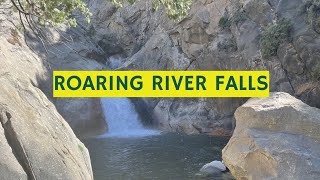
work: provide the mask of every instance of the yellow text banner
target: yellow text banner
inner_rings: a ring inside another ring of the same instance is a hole
[[[269,92],[270,80],[268,71],[53,71],[53,96],[56,97],[269,97]]]

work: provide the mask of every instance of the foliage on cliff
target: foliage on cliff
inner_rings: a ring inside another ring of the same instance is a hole
[[[163,5],[165,7],[168,17],[172,18],[173,19],[180,19],[184,17],[188,14],[188,10],[189,10],[193,1],[194,0],[153,0],[153,6],[155,9],[156,10],[161,6]]]
[[[267,27],[267,29],[263,32],[261,40],[261,52],[263,57],[268,58],[277,54],[277,51],[281,43],[282,43],[290,39],[290,35],[291,27],[292,25],[290,21],[285,19],[282,19],[277,22]]]
[[[158,10],[159,8],[163,6],[166,10],[166,14],[167,14],[169,18],[174,19],[181,19],[187,15],[190,8],[192,4],[193,0],[152,0],[152,5],[154,10]],[[138,0],[111,0],[113,3],[119,7],[122,7],[123,4],[127,2],[132,4],[136,2]]]
[[[76,26],[77,22],[76,18],[73,14],[82,14],[89,23],[91,14],[87,6],[83,0],[10,0],[16,10],[19,12],[20,16],[26,18],[27,23],[31,26],[35,23],[33,18],[37,18],[37,22],[43,25],[47,22],[54,25],[59,24],[65,23],[72,26]],[[186,15],[192,3],[192,0],[152,0],[153,7],[156,11],[159,7],[163,6],[166,10],[167,15],[173,19],[180,19]],[[137,0],[110,0],[118,7],[122,7],[122,4],[127,3],[133,3]]]
[[[77,22],[75,16],[72,14],[76,11],[79,12],[85,16],[89,23],[91,14],[85,3],[81,0],[10,0],[16,10],[18,10],[20,17],[24,17],[29,25],[32,26],[36,23],[39,23],[43,25],[48,22],[54,25],[64,23],[68,24],[72,26],[76,26]],[[35,18],[37,20],[35,23]]]

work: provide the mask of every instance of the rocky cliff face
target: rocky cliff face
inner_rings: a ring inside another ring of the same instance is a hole
[[[91,41],[89,36],[83,30],[80,25],[76,28],[69,28],[62,25],[61,26],[52,28],[42,28],[41,31],[44,37],[42,37],[43,45],[40,39],[36,37],[34,33],[29,29],[25,35],[21,35],[22,39],[24,37],[29,46],[39,57],[44,62],[44,66],[47,70],[45,75],[39,79],[39,87],[47,96],[51,102],[53,102],[58,111],[69,124],[75,133],[80,138],[85,138],[87,137],[105,133],[107,128],[105,119],[100,102],[100,98],[53,98],[52,93],[52,73],[56,70],[103,70],[107,68],[102,50]],[[22,27],[18,22],[18,26]]]
[[[17,14],[11,10],[11,3],[1,2],[0,15],[0,85],[0,150],[1,154],[0,161],[0,173],[2,179],[72,179],[76,180],[83,179],[93,179],[89,154],[86,148],[77,138],[70,127],[59,113],[40,88],[42,83],[47,80],[48,75],[47,62],[42,59],[28,47],[25,41],[25,36],[18,31],[21,27]]]
[[[238,179],[316,179],[320,176],[320,160],[319,158],[320,146],[319,142],[320,138],[319,128],[320,130],[320,110],[309,106],[289,95],[285,93],[272,93],[269,98],[257,99],[251,99],[242,106],[237,109],[235,116],[237,125],[234,133],[228,144],[223,150],[223,160],[234,176]]]
[[[106,63],[114,68],[129,69],[158,70],[269,70],[271,74],[271,91],[284,91],[296,96],[311,106],[320,107],[320,88],[318,79],[320,75],[319,47],[319,34],[310,19],[310,4],[314,1],[292,0],[204,0],[195,1],[188,17],[179,22],[174,22],[168,19],[163,11],[153,12],[150,1],[141,1],[134,5],[129,5],[117,10],[112,4],[102,0],[87,2],[93,14],[92,24],[86,28],[94,41],[101,47],[108,59]],[[233,128],[233,114],[237,107],[244,103],[246,99],[212,99],[208,98],[192,99],[186,99],[144,98],[144,103],[153,116],[154,122],[164,129],[175,131],[183,131],[189,133],[209,133],[219,135],[229,135]],[[318,13],[314,11],[314,18],[318,17]]]
[[[34,40],[27,36],[27,40],[31,48],[35,50],[42,60],[46,62],[45,66],[48,72],[44,79],[40,80],[40,88],[55,105],[58,111],[70,125],[79,138],[83,138],[105,133],[107,128],[106,122],[104,116],[100,102],[100,98],[52,98],[52,72],[55,70],[103,70],[107,68],[105,64],[100,63],[104,61],[104,57],[99,49],[91,41],[81,29],[79,26],[77,29],[68,29],[65,27],[61,27],[58,29],[44,29],[43,32],[46,32],[47,39],[45,43],[45,47],[39,44],[39,40]]]

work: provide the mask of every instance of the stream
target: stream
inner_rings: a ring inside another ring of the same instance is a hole
[[[228,138],[207,136],[208,135],[189,135],[177,133],[167,133],[156,130],[145,129],[141,124],[140,120],[131,103],[127,98],[106,98],[101,100],[105,113],[109,128],[109,132],[104,135],[98,137],[85,140],[84,142],[89,150],[91,158],[93,171],[95,180],[138,180],[145,179],[174,180],[205,179],[226,180],[231,178],[228,173],[206,178],[196,176],[201,167],[205,164],[215,160],[221,160],[221,151],[228,141]]]

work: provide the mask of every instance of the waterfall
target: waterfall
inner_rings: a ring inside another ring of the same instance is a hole
[[[101,98],[101,102],[103,110],[108,126],[108,133],[102,136],[113,137],[138,137],[156,135],[160,134],[160,131],[145,129],[141,123],[139,116],[135,110],[133,105],[128,98]]]

